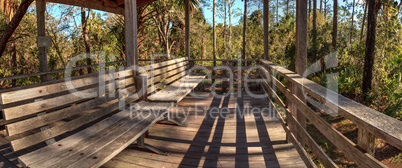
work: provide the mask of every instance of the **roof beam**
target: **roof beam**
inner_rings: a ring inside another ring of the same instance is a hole
[[[108,0],[46,0],[46,2],[49,2],[61,4],[76,6],[93,9],[108,12],[117,14],[124,15],[124,6],[124,0],[114,0],[116,1]],[[156,1],[154,0],[137,0],[137,7],[140,7],[152,2]]]

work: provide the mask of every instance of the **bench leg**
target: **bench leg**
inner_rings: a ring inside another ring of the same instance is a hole
[[[168,156],[169,154],[169,152],[164,152],[150,145],[145,143],[145,134],[141,135],[137,140],[137,144],[136,144],[132,146],[137,148],[141,147],[147,149],[155,153]]]

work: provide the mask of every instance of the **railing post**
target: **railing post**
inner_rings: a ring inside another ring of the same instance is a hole
[[[359,125],[358,132],[358,138],[357,142],[358,146],[362,148],[364,150],[369,154],[373,156],[374,156],[375,152],[375,136],[362,127],[360,126]]]
[[[224,94],[227,90],[227,86],[226,88],[228,81],[225,79],[228,75],[229,77],[229,72],[226,71],[223,73],[225,81],[224,79],[222,82],[222,91]],[[229,67],[230,69],[230,66],[228,66],[228,61],[224,61],[222,62],[223,66]]]
[[[134,79],[135,85],[137,92],[138,96],[144,101],[147,101],[147,94],[148,96],[147,89],[147,85],[148,87],[147,80],[147,76],[135,76]]]
[[[39,51],[38,57],[39,57],[40,68],[40,72],[47,72],[48,70],[47,52],[46,47],[51,47],[51,38],[47,37],[46,36],[46,24],[45,17],[46,5],[46,1],[42,0],[38,0],[36,1],[37,21],[37,32],[38,36],[37,39],[37,43]],[[52,75],[50,74],[45,74],[47,75],[42,75],[40,76],[41,80],[41,82],[51,81],[52,79]]]
[[[292,121],[288,118],[291,117],[287,115],[295,115],[296,111],[297,110],[294,110],[293,104],[291,100],[287,97],[286,98],[286,106],[288,109],[290,113],[286,113],[286,121],[288,125],[289,129],[289,131],[294,133],[295,132],[294,129],[293,124],[289,121]],[[293,86],[291,81],[287,80],[286,82],[286,86],[291,92],[292,90]],[[287,134],[287,141],[290,142],[290,138],[291,139],[289,134]]]

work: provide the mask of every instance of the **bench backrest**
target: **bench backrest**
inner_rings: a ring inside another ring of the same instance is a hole
[[[147,78],[147,90],[148,94],[149,94],[156,91],[173,82],[180,79],[186,75],[189,68],[189,62],[187,58],[180,58],[172,60],[171,60],[149,65],[143,67],[139,70],[140,76],[146,76]]]
[[[63,82],[8,92],[0,93],[0,109],[5,120],[9,121],[6,127],[8,137],[6,137],[10,142],[13,150],[16,151],[30,147],[43,142],[52,143],[47,140],[54,140],[55,137],[60,138],[62,135],[78,129],[91,123],[102,119],[108,116],[119,107],[119,98],[133,98],[129,101],[134,101],[139,98],[134,94],[135,90],[133,74],[132,70],[124,70],[116,72],[110,71],[103,75],[96,75],[89,77],[79,79],[71,80],[71,82]],[[106,108],[92,109],[100,105]]]

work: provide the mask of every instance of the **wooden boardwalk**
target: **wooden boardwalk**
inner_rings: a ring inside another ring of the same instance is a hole
[[[286,137],[285,133],[277,119],[271,117],[270,111],[266,108],[262,113],[258,113],[258,110],[268,106],[268,102],[263,99],[256,99],[244,94],[238,99],[236,93],[222,98],[214,97],[209,94],[203,93],[197,93],[205,96],[198,98],[188,96],[172,111],[187,114],[187,119],[188,127],[182,127],[165,124],[157,124],[150,129],[148,138],[146,138],[145,142],[158,148],[170,152],[170,156],[156,155],[148,151],[134,148],[127,148],[113,159],[104,165],[105,168],[146,167],[238,167],[305,167],[304,163],[295,149],[292,144],[286,143]],[[255,113],[251,113],[253,108]]]

